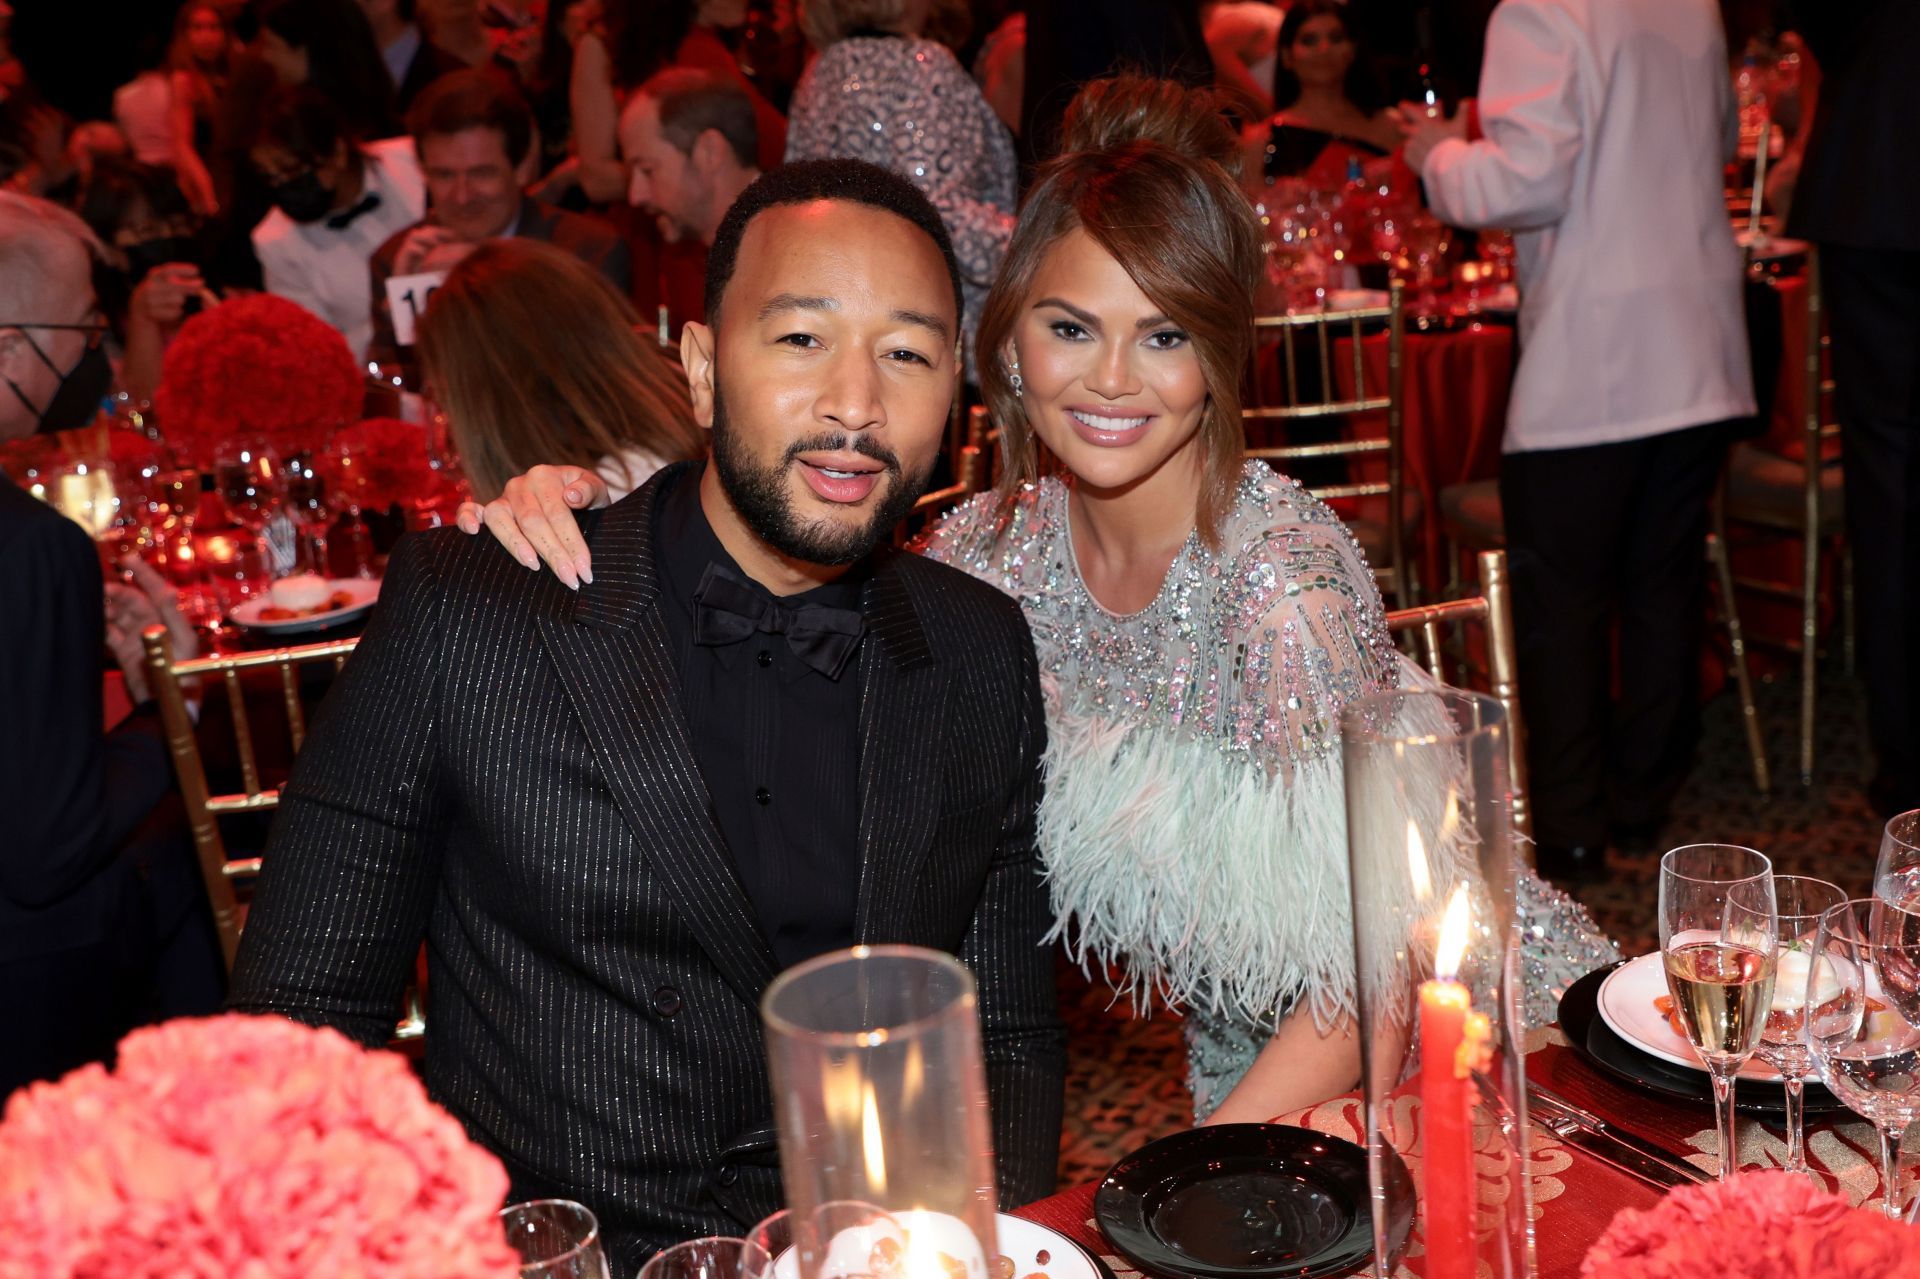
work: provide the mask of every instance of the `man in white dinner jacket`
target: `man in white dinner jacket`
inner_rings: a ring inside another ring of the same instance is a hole
[[[1756,411],[1742,308],[1742,264],[1725,209],[1721,177],[1738,135],[1722,23],[1714,0],[1503,0],[1489,23],[1478,105],[1479,137],[1468,138],[1470,119],[1428,120],[1407,105],[1407,160],[1423,178],[1433,212],[1450,224],[1513,230],[1521,295],[1520,355],[1504,438],[1500,493],[1511,560],[1541,871],[1562,877],[1596,873],[1608,837],[1652,836],[1689,767],[1697,735],[1697,662],[1702,635],[1708,505],[1729,436],[1728,422]],[[1612,628],[1618,623],[1618,698],[1612,698]]]

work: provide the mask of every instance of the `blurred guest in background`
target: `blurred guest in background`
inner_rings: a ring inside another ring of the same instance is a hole
[[[1708,504],[1729,443],[1729,423],[1756,410],[1742,306],[1742,263],[1726,216],[1721,173],[1733,151],[1737,124],[1720,19],[1713,0],[1507,0],[1493,12],[1478,102],[1485,137],[1468,142],[1462,117],[1439,121],[1407,102],[1408,161],[1423,177],[1433,211],[1452,225],[1513,229],[1521,299],[1519,358],[1504,437],[1501,492],[1512,571],[1540,871],[1565,877],[1597,872],[1609,834],[1626,843],[1652,839],[1690,768],[1697,735]],[[1612,695],[1616,627],[1619,696]]]
[[[1832,340],[1832,362],[1844,453],[1846,513],[1860,626],[1859,644],[1877,772],[1869,787],[1870,800],[1885,815],[1920,806],[1920,673],[1914,665],[1920,650],[1920,216],[1920,173],[1910,161],[1914,56],[1920,48],[1920,7],[1903,0],[1862,0],[1842,6],[1797,1],[1792,7],[1801,33],[1820,64],[1818,100],[1793,200],[1789,234],[1818,243],[1820,277]]]
[[[787,145],[788,160],[840,157],[861,159],[901,173],[926,192],[946,222],[966,289],[963,322],[971,381],[973,335],[981,308],[1011,239],[1017,202],[1018,163],[1010,133],[948,48],[919,37],[917,23],[924,7],[906,0],[811,0],[802,13],[802,27],[820,54],[803,76],[793,98]]]
[[[341,332],[358,358],[364,358],[373,337],[374,320],[367,287],[368,263],[388,238],[419,220],[425,209],[425,187],[411,141],[403,138],[361,142],[338,103],[310,88],[287,91],[272,102],[254,151],[254,162],[270,186],[274,208],[252,232],[267,290],[301,304]]]
[[[168,49],[164,41],[156,41],[138,76],[113,91],[112,119],[127,139],[132,158],[144,164],[172,166],[174,145],[171,107],[173,94]]]
[[[1203,36],[1214,66],[1217,87],[1225,101],[1244,119],[1259,119],[1272,113],[1275,108],[1273,95],[1279,42],[1279,30],[1287,9],[1268,0],[1216,0],[1201,6]]]
[[[373,33],[393,87],[396,110],[404,115],[421,91],[440,76],[463,68],[466,64],[425,36],[416,20],[416,0],[359,0]]]
[[[624,101],[639,84],[668,65],[704,69],[740,82],[755,104],[759,167],[770,168],[780,163],[786,140],[786,120],[747,80],[715,28],[739,26],[745,14],[744,0],[607,0],[604,38],[590,29],[577,44],[573,66],[571,102],[578,165],[570,177],[593,203],[613,203],[625,197],[629,176],[617,150],[617,125]]]
[[[657,218],[663,239],[670,243],[689,238],[710,246],[729,205],[761,173],[757,166],[755,113],[749,94],[737,81],[702,70],[673,67],[650,78],[630,98],[620,121],[621,150],[632,171],[629,202]]]
[[[525,240],[497,240],[482,244],[451,270],[420,323],[420,358],[433,399],[446,412],[464,473],[480,502],[496,497],[507,480],[544,460],[594,469],[619,499],[671,462],[697,459],[704,454],[704,438],[695,422],[683,374],[650,336],[635,331],[640,319],[627,299],[576,257],[552,246]]]
[[[394,231],[370,260],[374,336],[367,358],[382,363],[404,364],[387,301],[386,281],[393,277],[446,268],[474,246],[492,237],[522,237],[554,244],[588,263],[624,294],[631,285],[631,258],[625,243],[611,226],[596,218],[571,213],[526,196],[522,189],[533,165],[533,121],[525,100],[505,79],[489,71],[465,70],[441,78],[422,95],[412,114],[413,143],[425,178],[431,217]]]
[[[261,30],[256,51],[272,67],[282,86],[306,86],[331,99],[345,116],[356,137],[369,140],[387,138],[399,132],[393,101],[393,85],[370,25],[356,0],[267,0],[260,11]]]
[[[1273,117],[1249,134],[1256,171],[1268,181],[1303,176],[1313,186],[1332,189],[1345,181],[1352,158],[1365,161],[1384,157],[1401,143],[1401,133],[1376,71],[1356,40],[1343,5],[1335,0],[1298,0],[1288,8],[1279,27],[1272,85]]]
[[[219,118],[233,79],[233,66],[238,50],[218,6],[210,3],[187,3],[178,13],[169,59],[169,102],[170,160],[194,209],[207,216],[219,210],[219,190],[208,161],[214,147]]]
[[[0,1094],[108,1056],[120,1035],[142,1020],[217,1012],[222,998],[222,965],[193,851],[178,809],[156,813],[173,784],[161,723],[146,683],[139,637],[146,624],[165,624],[179,654],[197,653],[196,635],[180,616],[167,585],[143,563],[131,568],[136,585],[104,587],[98,553],[83,529],[0,474],[0,723],[0,807],[9,822],[0,861]],[[41,201],[0,192],[0,441],[86,425],[98,411],[111,379],[90,282],[90,234],[74,215]],[[120,666],[136,709],[112,730],[103,732],[102,637]]]
[[[543,23],[539,57],[526,88],[539,132],[542,154],[540,171],[544,175],[566,162],[571,155],[573,127],[570,99],[574,49],[584,35],[600,26],[603,0],[550,0]]]

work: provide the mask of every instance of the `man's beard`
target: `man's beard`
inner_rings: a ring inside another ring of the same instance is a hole
[[[760,466],[727,421],[723,397],[715,385],[712,432],[712,460],[723,492],[751,531],[779,553],[808,564],[846,566],[868,556],[912,510],[930,477],[931,467],[917,476],[906,477],[896,454],[867,435],[850,432],[824,432],[792,443],[772,466]],[[884,493],[866,524],[849,528],[826,519],[807,520],[796,511],[785,478],[800,453],[850,450],[885,466]]]

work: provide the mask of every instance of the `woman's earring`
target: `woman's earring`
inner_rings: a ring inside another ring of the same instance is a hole
[[[1011,363],[1010,376],[1011,389],[1017,398],[1023,396],[1023,380],[1019,370],[1019,365],[1016,357]]]

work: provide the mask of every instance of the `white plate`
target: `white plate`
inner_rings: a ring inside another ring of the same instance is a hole
[[[355,601],[343,607],[291,620],[274,621],[262,620],[261,613],[274,606],[269,594],[249,599],[234,607],[229,616],[234,622],[248,629],[276,635],[292,635],[324,630],[359,617],[371,609],[379,594],[380,584],[378,580],[351,578],[328,580],[328,592],[349,592]]]
[[[1023,1279],[1036,1274],[1044,1274],[1050,1279],[1103,1279],[1100,1270],[1086,1251],[1067,1237],[1039,1224],[999,1212],[996,1217],[999,1253],[1012,1258],[1016,1279]],[[775,1260],[774,1279],[799,1279],[797,1251],[790,1248]],[[1043,1263],[1039,1257],[1044,1251],[1048,1259]]]
[[[1597,1009],[1607,1025],[1629,1043],[1667,1062],[1704,1071],[1704,1065],[1690,1042],[1676,1032],[1655,1006],[1654,999],[1669,994],[1661,955],[1657,952],[1635,958],[1612,972],[1602,983],[1597,996]],[[1755,1056],[1742,1066],[1738,1078],[1779,1082],[1779,1072]]]

